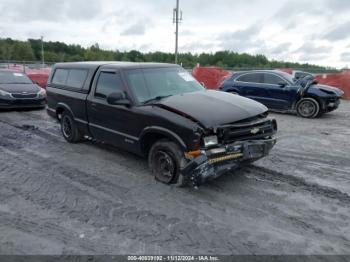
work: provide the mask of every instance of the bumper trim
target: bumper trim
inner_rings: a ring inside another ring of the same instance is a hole
[[[193,159],[181,170],[181,174],[186,177],[191,181],[193,187],[197,187],[209,180],[216,178],[229,171],[237,168],[244,162],[253,162],[267,155],[276,143],[276,138],[271,139],[244,141],[240,141],[227,145],[223,146],[226,150],[226,155],[215,157],[205,154],[203,154]]]
[[[225,156],[213,158],[208,160],[209,164],[216,164],[220,162],[226,161],[228,160],[237,159],[243,156],[243,153],[233,153]]]

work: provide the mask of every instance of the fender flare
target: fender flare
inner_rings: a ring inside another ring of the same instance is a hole
[[[143,139],[145,136],[146,135],[151,133],[164,135],[175,142],[177,142],[179,146],[180,146],[183,151],[187,150],[187,146],[185,142],[183,141],[181,137],[174,132],[168,129],[162,127],[156,126],[151,126],[143,129],[139,138],[140,143],[142,144]]]
[[[56,114],[57,116],[57,111],[59,108],[63,108],[63,109],[68,111],[73,117],[74,119],[75,117],[72,110],[70,108],[67,104],[63,103],[58,103],[56,107]]]

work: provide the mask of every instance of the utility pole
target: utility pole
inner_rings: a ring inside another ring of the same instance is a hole
[[[45,63],[44,50],[44,43],[43,38],[45,37],[41,36],[41,51],[42,63],[43,67]]]
[[[178,40],[179,24],[182,20],[182,11],[179,10],[179,0],[176,0],[176,7],[173,11],[173,24],[174,22],[176,26],[175,37],[175,64],[179,63],[178,62]]]

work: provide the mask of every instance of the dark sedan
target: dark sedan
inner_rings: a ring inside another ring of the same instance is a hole
[[[45,107],[46,101],[46,91],[33,82],[29,77],[22,73],[14,71],[4,70],[0,70],[0,109],[6,109],[29,108],[41,108]]]
[[[250,71],[234,73],[231,77],[224,81],[219,90],[233,93],[253,99],[267,106],[270,110],[277,111],[297,112],[298,116],[309,118],[314,118],[331,111],[337,109],[340,103],[340,98],[343,96],[344,92],[337,88],[318,84],[311,75],[297,80],[287,73],[275,70],[262,70],[260,71]]]

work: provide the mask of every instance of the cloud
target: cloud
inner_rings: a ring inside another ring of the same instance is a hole
[[[228,34],[223,35],[223,38],[230,39],[230,40],[234,39],[249,40],[256,36],[260,33],[261,29],[261,25],[258,24],[260,23],[256,23],[251,26],[247,28],[242,30],[238,30],[234,32]]]
[[[298,60],[304,62],[314,62],[323,60],[328,58],[331,57],[331,52],[332,54],[333,47],[329,45],[318,45],[313,42],[307,42],[295,50],[290,52],[293,54],[297,56],[298,56]]]
[[[146,26],[143,22],[139,22],[139,23],[134,24],[129,27],[122,32],[121,35],[124,36],[131,36],[140,35],[144,35],[146,31]]]
[[[271,18],[271,20],[278,22],[281,26],[288,29],[292,29],[298,26],[303,24],[303,20],[307,18],[314,17],[322,16],[327,12],[317,0],[316,4],[315,1],[292,0],[290,1],[286,1],[284,5],[276,12]]]
[[[180,30],[179,33],[180,36],[191,36],[195,34],[195,32],[191,30],[187,29],[183,30]]]
[[[305,43],[300,47],[296,50],[295,49],[294,53],[313,54],[320,54],[329,53],[332,51],[333,47],[324,45],[317,45],[312,42],[309,42]]]
[[[299,56],[299,60],[301,61],[308,62],[319,61],[324,59],[330,56],[324,53],[303,53],[303,54]]]
[[[2,0],[0,4],[0,10],[2,19],[13,19],[13,21],[25,21],[26,23],[34,21],[45,21],[49,22],[56,21],[61,21],[66,19],[71,20],[88,20],[100,14],[101,8],[100,4],[96,1],[92,0],[76,0],[72,1],[68,0],[53,1],[39,0],[30,0],[32,1],[22,0],[13,1],[7,0]]]
[[[219,46],[224,49],[233,50],[239,52],[243,52],[248,51],[257,47],[265,44],[264,41],[258,40],[258,36],[263,26],[259,23],[256,23],[244,29],[220,34],[217,39],[219,42]]]
[[[347,11],[350,10],[350,5],[348,0],[327,0],[326,3],[326,7],[330,8],[332,11],[341,12]]]
[[[291,47],[291,43],[287,42],[288,43],[282,43],[274,47],[270,48],[269,53],[272,54],[280,54],[286,52],[288,52],[290,47]]]
[[[180,45],[180,49],[184,52],[193,52],[197,53],[201,51],[204,51],[209,50],[215,48],[215,44],[210,42],[203,42],[193,41],[195,42],[191,42]]]
[[[350,52],[345,52],[341,54],[340,57],[341,61],[348,63],[350,63]]]
[[[350,37],[350,21],[341,24],[329,31],[325,34],[323,35],[323,39],[325,39],[329,41],[337,41],[344,40]]]

